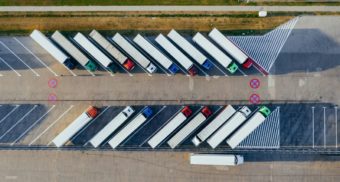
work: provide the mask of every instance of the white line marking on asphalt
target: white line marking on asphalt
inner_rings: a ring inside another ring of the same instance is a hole
[[[243,76],[249,76],[246,74],[239,68],[238,70],[242,73],[240,74],[243,74]]]
[[[131,120],[130,121],[134,120],[137,116],[141,114],[148,106],[144,106]],[[103,146],[107,144],[112,138],[113,137],[109,138],[108,139],[104,144],[101,145]]]
[[[15,141],[10,144],[13,145],[17,142],[29,131],[40,121],[51,111],[55,108],[56,105],[53,105],[50,109],[37,120],[28,128],[16,139],[15,140]]]
[[[56,73],[48,66],[38,57],[30,50],[20,41],[15,37],[12,38],[15,40],[27,51],[34,57],[44,66],[52,73],[55,75],[53,76],[58,76],[58,74]]]
[[[0,40],[0,44],[1,44],[8,50],[18,59],[26,66],[37,76],[41,76],[39,74],[28,65],[16,54],[7,46],[1,41]]]
[[[107,106],[102,112],[91,121],[74,136],[68,141],[72,141],[76,138],[86,129],[94,122],[103,114],[112,106]]]
[[[7,63],[4,59],[0,57],[0,60],[5,64],[13,71],[18,75],[16,76],[23,76],[19,73]]]
[[[63,113],[50,125],[40,134],[33,140],[29,143],[29,147],[30,146],[37,140],[46,132],[53,126],[67,113],[75,106],[73,105],[72,105]],[[52,142],[51,140],[50,144]]]
[[[214,66],[216,68],[226,76],[228,76],[228,74],[221,69],[214,63],[211,61],[211,62]]]
[[[313,145],[313,149],[315,147],[314,136],[314,111],[315,107],[312,107],[312,131]]]
[[[32,110],[30,110],[20,119],[13,125],[12,124],[12,128],[11,126],[1,137],[0,135],[0,140],[5,136],[15,127],[21,122],[22,122],[24,118],[30,114],[37,106],[38,108],[38,105],[34,105],[31,109]]]
[[[19,106],[20,108],[20,105],[16,105],[15,108],[12,109],[5,117],[0,120],[0,125],[8,116],[9,118],[9,115],[15,111]]]
[[[326,118],[325,111],[326,107],[323,107],[323,114],[324,118],[323,116],[324,120],[324,148],[326,148]]]
[[[122,144],[126,143],[127,141],[140,131],[143,127],[144,126],[148,123],[153,119],[167,107],[168,106],[163,105],[163,107],[149,119],[146,120],[148,121],[141,126],[139,126],[137,130],[136,130],[130,135],[126,138]]]
[[[175,117],[173,116],[175,116],[182,111],[182,109],[186,106],[183,106],[170,117],[169,118],[158,130],[154,132],[145,140],[139,145],[141,147],[143,145],[151,138],[157,133],[166,125],[169,123],[167,122],[171,122],[169,121]]]
[[[336,149],[338,147],[337,144],[337,131],[338,133],[337,129],[338,131],[337,126],[337,107],[333,108],[335,109],[335,122],[336,134],[335,132],[336,138]]]

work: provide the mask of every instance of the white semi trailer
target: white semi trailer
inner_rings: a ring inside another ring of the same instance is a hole
[[[153,63],[149,60],[139,51],[130,43],[121,35],[118,33],[116,33],[112,38],[113,41],[122,49],[128,54],[137,62],[150,73],[152,73],[156,72],[157,68]]]
[[[221,112],[204,128],[192,139],[193,144],[196,146],[198,146],[208,138],[221,126],[237,111],[230,105],[229,105]]]
[[[120,144],[131,134],[144,123],[148,120],[147,119],[151,117],[153,113],[152,109],[150,107],[146,107],[144,110],[131,121],[128,124],[109,140],[109,145],[114,149]]]
[[[58,31],[56,31],[52,34],[51,38],[61,47],[78,62],[88,70],[92,72],[96,70],[97,68],[97,66],[95,62],[91,60],[80,51],[76,46],[72,44],[70,40],[69,40]]]
[[[148,144],[153,148],[155,148],[170,135],[172,134],[175,129],[179,127],[187,118],[191,116],[192,112],[192,110],[188,107],[190,106],[186,106],[177,114],[161,129],[149,140],[148,139]]]
[[[238,66],[234,63],[232,61],[229,57],[213,44],[206,38],[200,33],[199,32],[193,37],[193,41],[196,43],[205,51],[211,56],[232,74],[236,72],[238,68]]]
[[[179,63],[189,72],[189,74],[193,76],[197,74],[197,70],[192,61],[178,49],[164,36],[164,35],[160,34],[156,37],[155,41]]]
[[[208,70],[212,68],[213,66],[213,65],[209,59],[196,48],[187,40],[183,37],[177,32],[173,29],[166,35],[179,47],[191,57],[198,63],[203,67]]]
[[[133,69],[135,65],[133,61],[126,56],[119,50],[115,47],[104,37],[97,31],[95,30],[93,30],[89,35],[95,42],[105,50],[125,68],[128,70],[132,70]]]
[[[155,60],[168,70],[173,74],[175,74],[179,69],[176,64],[175,64],[167,57],[162,53],[153,45],[143,37],[139,34],[132,40],[147,53]]]
[[[233,132],[246,120],[247,116],[251,114],[251,112],[249,108],[245,106],[244,106],[231,117],[224,125],[220,127],[220,129],[213,134],[207,141],[208,144],[213,148],[215,148],[224,140]]]
[[[87,52],[100,63],[103,67],[113,73],[115,73],[117,68],[110,58],[109,58],[100,50],[87,38],[81,33],[77,33],[74,37],[73,39]]]
[[[127,106],[126,108],[115,117],[102,129],[90,140],[90,143],[96,148],[115,131],[135,112],[131,106]]]
[[[239,165],[244,163],[244,159],[243,156],[239,155],[223,154],[191,154],[190,157],[190,164],[195,165],[206,165],[233,166]]]
[[[210,109],[208,107],[204,107],[203,109],[180,130],[167,142],[169,146],[173,149],[186,139],[189,135],[193,132],[202,124],[203,124],[212,113]]]
[[[253,62],[253,60],[248,56],[237,46],[219,31],[218,29],[214,28],[208,35],[211,39],[215,41],[218,45],[230,55],[239,63],[245,68],[250,68]]]
[[[34,30],[30,35],[31,38],[42,47],[50,54],[59,62],[62,64],[64,64],[67,68],[72,69],[76,68],[75,67],[75,65],[66,54],[65,54],[57,47],[43,34],[39,31],[38,30]]]
[[[270,109],[264,106],[262,106],[258,112],[257,112],[243,125],[231,136],[226,141],[229,146],[233,149],[236,147],[250,134],[261,124],[265,121],[266,117],[268,117],[271,111],[270,110]]]
[[[97,116],[97,110],[95,107],[91,106],[83,113],[78,117],[70,124],[60,133],[51,141],[58,147],[60,147],[62,146],[87,124],[95,117]]]

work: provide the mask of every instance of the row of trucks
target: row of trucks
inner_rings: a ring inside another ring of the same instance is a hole
[[[271,112],[267,107],[263,106],[260,108],[253,114],[247,106],[244,106],[237,110],[233,106],[228,105],[219,112],[216,117],[195,135],[191,140],[191,141],[196,147],[205,141],[214,149],[224,141],[233,149],[235,148],[260,125],[262,124]],[[212,116],[213,113],[210,108],[206,106],[199,109],[195,115],[189,106],[185,106],[177,113],[148,139],[147,143],[151,148],[155,148],[162,144],[165,140],[173,150],[189,137]],[[114,149],[122,143],[132,134],[152,117],[153,111],[150,107],[146,107],[126,124],[125,122],[135,113],[134,109],[130,106],[127,106],[89,141],[95,148],[99,146],[111,136],[113,132],[117,133],[107,142]],[[96,108],[92,106],[77,118],[52,141],[57,147],[61,147],[94,118],[95,118],[98,112]],[[117,131],[120,127],[121,129]]]
[[[161,33],[155,38],[155,42],[161,47],[159,48],[150,41],[139,34],[131,41],[117,33],[109,40],[95,30],[90,33],[88,38],[80,32],[73,37],[69,39],[56,30],[50,38],[58,45],[57,47],[54,43],[38,30],[34,30],[29,36],[34,40],[57,60],[68,68],[73,70],[76,66],[76,62],[72,61],[71,57],[88,70],[92,72],[96,70],[98,66],[97,63],[112,73],[116,73],[116,64],[117,62],[127,70],[131,70],[135,67],[135,63],[138,64],[150,74],[156,72],[157,68],[150,58],[150,57],[159,64],[166,69],[172,74],[176,74],[180,70],[178,64],[183,68],[191,75],[196,75],[198,71],[195,63],[207,70],[211,70],[214,66],[211,60],[199,50],[187,39],[174,30],[172,30],[165,36]],[[221,65],[231,73],[235,73],[239,67],[232,61],[235,60],[245,68],[250,68],[254,61],[230,40],[215,28],[207,36],[215,42],[213,43],[199,32],[193,36],[192,41]],[[169,58],[168,55],[177,62],[176,63]],[[66,54],[60,50],[65,50]],[[86,54],[82,53],[82,49]]]

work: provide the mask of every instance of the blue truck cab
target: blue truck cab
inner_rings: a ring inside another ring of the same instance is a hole
[[[208,59],[206,59],[204,63],[202,65],[205,69],[210,70],[213,66],[212,62]]]
[[[172,73],[170,74],[175,74],[179,71],[179,67],[177,65],[173,64],[172,63],[168,70]]]
[[[67,68],[71,70],[75,69],[76,65],[75,62],[70,59],[67,59],[64,63],[64,64]]]
[[[153,115],[153,111],[150,107],[146,107],[143,111],[143,113],[144,117],[148,118],[152,116]]]

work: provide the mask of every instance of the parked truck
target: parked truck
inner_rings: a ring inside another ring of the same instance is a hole
[[[103,67],[113,73],[115,73],[117,68],[110,58],[109,58],[100,50],[87,38],[81,33],[77,33],[74,37],[73,39],[87,52],[100,63]]]
[[[233,132],[242,124],[251,113],[250,109],[248,107],[244,106],[238,111],[222,126],[221,126],[219,130],[214,133],[207,141],[208,144],[213,148],[215,148]]]
[[[70,40],[69,40],[58,31],[56,31],[52,34],[51,38],[61,47],[78,62],[86,68],[84,69],[86,69],[92,72],[96,70],[97,68],[97,67],[94,61],[91,60],[80,51],[76,46],[72,44]]]
[[[89,35],[94,41],[106,51],[115,59],[126,69],[130,71],[131,70],[135,67],[135,63],[130,59],[126,56],[119,50],[115,47],[104,37],[98,32],[95,30],[93,30]]]
[[[127,106],[126,108],[115,117],[103,128],[90,140],[90,143],[96,148],[102,143],[115,131],[134,113],[134,109],[130,106]]]
[[[71,61],[72,60],[57,47],[43,34],[39,31],[38,30],[34,30],[30,35],[31,38],[42,47],[50,54],[59,62],[62,64],[63,64],[69,69],[74,69],[75,67],[75,63]]]
[[[92,106],[91,105],[88,109],[79,116],[60,133],[51,141],[58,147],[60,147],[62,146],[87,124],[94,118],[97,116],[97,112],[98,113],[96,108]]]
[[[205,51],[211,56],[225,68],[231,73],[233,74],[238,70],[238,66],[234,63],[232,61],[229,57],[213,44],[206,38],[200,33],[199,32],[193,37],[193,41],[196,43]]]
[[[149,60],[139,51],[127,40],[121,35],[118,33],[116,33],[112,38],[113,41],[122,49],[128,54],[137,62],[150,73],[152,73],[156,72],[157,68],[153,63]]]
[[[230,166],[234,166],[239,165],[244,163],[244,159],[243,156],[239,155],[225,154],[191,154],[190,157],[190,164],[195,165],[215,165]]]
[[[159,34],[155,40],[155,41],[179,63],[188,71],[191,76],[193,76],[197,74],[197,70],[192,61],[186,56],[169,41],[164,35],[160,34]]]
[[[111,139],[110,139],[108,143],[114,149],[120,144],[130,135],[144,123],[148,120],[147,119],[151,117],[153,113],[152,109],[149,107],[147,107],[130,122],[122,129]]]
[[[155,148],[163,141],[174,132],[174,130],[180,126],[185,120],[192,115],[192,110],[188,107],[190,106],[186,106],[177,114],[161,129],[149,140],[148,139],[148,144],[153,148]]]
[[[208,125],[204,128],[194,137],[193,137],[192,141],[195,146],[198,146],[208,138],[220,127],[237,111],[230,105],[228,105],[228,106],[224,108],[224,110],[217,115]]]
[[[183,37],[177,32],[173,29],[166,35],[179,47],[191,57],[198,63],[203,67],[208,70],[212,68],[213,66],[213,65],[209,59],[196,48],[187,40]]]
[[[181,143],[193,132],[202,124],[203,124],[212,113],[210,109],[208,107],[204,107],[201,111],[180,130],[167,142],[169,146],[173,149]]]
[[[245,68],[249,68],[252,66],[253,60],[248,56],[237,46],[230,40],[219,31],[218,29],[214,28],[208,35],[211,39],[215,41],[218,45],[230,55],[239,63]]]
[[[173,74],[175,74],[179,69],[177,65],[175,64],[167,57],[162,53],[153,45],[143,37],[139,34],[132,40],[147,53],[155,60],[168,70]]]
[[[258,112],[257,112],[243,125],[231,136],[226,141],[229,146],[233,149],[236,147],[250,134],[261,124],[265,121],[266,117],[268,117],[269,116],[271,112],[270,109],[264,106],[262,106],[259,110]]]

